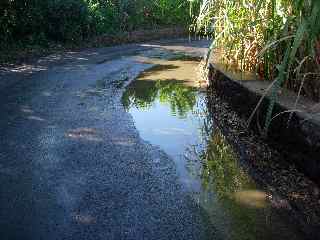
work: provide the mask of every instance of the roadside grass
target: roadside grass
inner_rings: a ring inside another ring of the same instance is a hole
[[[265,1],[259,0],[232,1],[228,0],[203,0],[201,3],[200,12],[197,19],[197,29],[201,32],[207,32],[208,29],[213,29],[214,40],[211,47],[211,51],[218,48],[223,50],[221,61],[229,65],[244,71],[256,71],[262,78],[273,82],[270,88],[270,105],[266,113],[266,119],[264,129],[264,134],[266,134],[273,118],[274,106],[283,87],[290,89],[298,93],[297,102],[302,95],[306,96],[316,102],[320,102],[320,2],[316,0],[303,1],[299,0],[269,0]],[[288,113],[289,116],[294,113]]]

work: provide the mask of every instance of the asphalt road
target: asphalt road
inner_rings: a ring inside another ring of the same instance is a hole
[[[142,71],[152,65],[138,61],[135,56],[163,49],[202,54],[208,43],[204,41],[189,43],[183,40],[160,42],[149,44],[136,44],[49,56],[25,65],[0,69],[0,184],[0,240],[77,239],[220,239],[204,212],[183,189],[178,179],[173,161],[160,149],[149,144],[141,139],[130,114],[125,111],[121,103],[121,97],[126,85]]]

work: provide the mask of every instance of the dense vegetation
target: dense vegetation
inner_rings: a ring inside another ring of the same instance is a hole
[[[0,3],[0,39],[1,47],[5,48],[12,43],[23,43],[46,44],[48,40],[68,42],[80,41],[86,38],[97,35],[106,34],[112,34],[125,31],[130,31],[139,29],[154,28],[161,26],[186,26],[190,23],[189,10],[189,2],[184,0],[77,0],[2,0]]]
[[[265,126],[266,131],[272,118],[273,107],[281,87],[285,86],[296,91],[299,95],[304,94],[316,101],[320,101],[320,0],[269,0],[265,1],[259,0],[203,0],[197,24],[200,30],[214,29],[214,35],[215,39],[212,46],[212,49],[216,48],[223,49],[223,60],[229,65],[233,65],[242,70],[256,71],[265,79],[274,81],[270,88],[271,92],[271,103],[267,115],[267,120]]]

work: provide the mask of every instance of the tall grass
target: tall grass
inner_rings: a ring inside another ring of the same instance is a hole
[[[219,48],[223,50],[223,61],[244,71],[257,71],[262,78],[274,81],[271,91],[271,102],[268,110],[266,114],[265,131],[267,131],[271,121],[273,114],[274,105],[277,99],[281,87],[286,87],[308,96],[316,101],[320,101],[320,9],[320,0],[315,0],[202,0],[200,13],[197,19],[197,23],[198,31],[204,31],[209,27],[214,28],[214,40],[212,48]]]

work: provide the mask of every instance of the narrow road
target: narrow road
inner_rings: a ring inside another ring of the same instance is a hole
[[[137,57],[142,55],[146,57],[157,53],[158,49],[203,54],[209,43],[205,41],[189,42],[182,40],[129,45],[49,56],[31,64],[18,67],[4,68],[0,69],[0,183],[0,235],[2,240],[75,239],[220,239],[210,224],[205,213],[182,188],[177,176],[174,163],[162,150],[149,144],[141,139],[132,118],[122,105],[121,98],[126,85],[142,71],[151,66]]]

